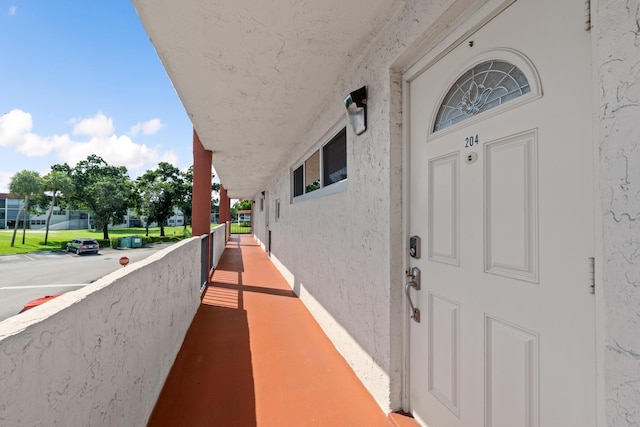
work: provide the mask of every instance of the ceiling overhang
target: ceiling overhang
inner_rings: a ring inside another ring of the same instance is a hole
[[[330,101],[327,97],[341,77],[396,11],[401,0],[285,0],[232,2],[217,0],[131,0],[205,148],[213,152],[213,164],[222,183],[232,198],[249,198],[261,191],[320,109]]]

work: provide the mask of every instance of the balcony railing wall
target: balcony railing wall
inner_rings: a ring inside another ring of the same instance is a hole
[[[216,268],[224,250],[228,239],[227,235],[227,231],[229,228],[229,222],[219,225],[213,229],[210,234],[211,248],[210,272],[215,268]]]
[[[0,375],[2,386],[0,397],[0,425],[14,426],[57,425],[79,426],[83,425],[136,426],[145,425],[200,302],[200,237],[194,237],[171,246],[141,261],[123,268],[77,291],[67,293],[47,303],[0,323]]]

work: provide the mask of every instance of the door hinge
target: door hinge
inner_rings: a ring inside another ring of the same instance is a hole
[[[585,31],[590,31],[592,27],[591,16],[591,0],[585,0]]]
[[[595,294],[595,258],[593,257],[589,257],[588,260],[588,289],[590,294]]]

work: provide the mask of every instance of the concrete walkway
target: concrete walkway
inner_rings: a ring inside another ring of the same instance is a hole
[[[341,426],[358,427],[391,426],[390,422],[306,309],[251,236],[233,236],[230,240],[187,335],[150,419],[148,426],[211,426],[268,427]]]

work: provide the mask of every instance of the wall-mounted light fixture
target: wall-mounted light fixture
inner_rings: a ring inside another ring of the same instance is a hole
[[[356,135],[359,135],[365,132],[367,124],[367,97],[366,86],[364,86],[352,92],[344,99],[344,102],[349,120]]]

